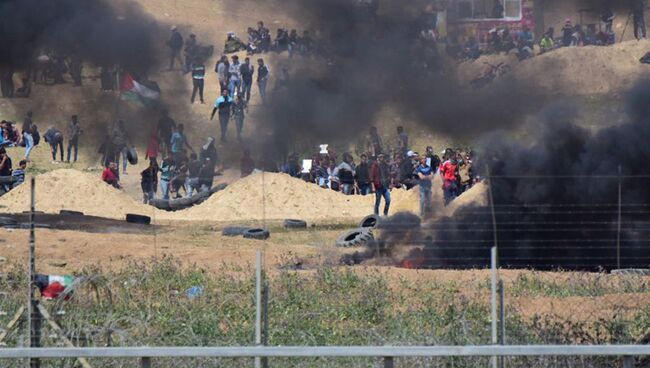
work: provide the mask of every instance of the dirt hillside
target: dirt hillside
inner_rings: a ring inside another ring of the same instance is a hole
[[[514,77],[547,92],[557,92],[567,95],[583,95],[613,93],[620,92],[630,87],[638,80],[650,77],[650,65],[640,64],[639,59],[650,50],[650,40],[628,41],[608,47],[589,46],[585,47],[566,47],[520,62],[513,55],[488,55],[471,62],[465,62],[458,67],[458,77],[462,84],[466,85],[474,78],[480,75],[484,67],[484,62],[495,64],[504,62],[512,67]]]

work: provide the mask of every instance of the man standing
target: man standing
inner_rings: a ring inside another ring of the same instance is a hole
[[[211,120],[213,119],[216,112],[219,111],[219,117],[221,132],[221,142],[226,142],[226,137],[227,129],[229,121],[231,114],[231,108],[233,101],[232,97],[230,97],[227,90],[223,90],[221,96],[216,100],[211,116]]]
[[[78,123],[78,115],[73,115],[69,124],[67,132],[68,134],[67,160],[67,162],[70,163],[71,157],[71,152],[74,147],[74,162],[77,163],[78,151],[78,139],[82,131]]]
[[[251,65],[249,57],[246,57],[244,64],[242,64],[240,68],[240,72],[242,80],[242,93],[246,99],[246,103],[250,101],[251,91],[253,79],[254,70],[254,66]]]
[[[64,160],[63,143],[63,134],[57,129],[53,127],[50,127],[43,136],[46,142],[50,144],[52,156],[54,163],[56,160],[57,147],[60,151],[60,158],[62,162]]]
[[[361,160],[360,164],[356,168],[355,173],[356,173],[355,177],[360,194],[365,196],[371,193],[370,172],[370,168],[368,163],[368,159],[366,154],[361,154]]]
[[[426,156],[420,159],[420,163],[416,171],[419,179],[420,201],[420,213],[422,218],[426,217],[430,214],[431,210],[432,183],[433,171],[431,167],[427,165],[427,161]]]
[[[634,34],[636,39],[639,40],[642,38],[646,39],[646,29],[644,17],[645,5],[645,0],[631,0],[632,4],[631,4],[633,14],[634,26]]]
[[[201,104],[204,104],[203,92],[204,90],[205,65],[196,60],[192,64],[192,71],[193,91],[191,97],[191,103],[194,103],[197,91],[199,92],[199,95]]]
[[[229,82],[228,87],[230,96],[234,96],[241,92],[241,73],[240,69],[241,65],[238,56],[234,55],[232,58],[232,63],[229,68]]]
[[[457,196],[458,190],[457,174],[458,168],[456,159],[453,153],[449,154],[449,153],[445,155],[447,159],[440,167],[440,173],[443,179],[443,189],[444,195],[445,205],[447,205]]]
[[[198,159],[197,153],[192,153],[188,162],[186,166],[188,171],[186,183],[185,184],[187,192],[187,197],[192,197],[195,190],[198,194],[200,190],[200,171],[202,164]]]
[[[34,146],[33,125],[32,116],[33,118],[33,114],[30,110],[27,114],[22,127],[22,138],[25,145],[25,160],[29,160],[30,154]]]
[[[171,27],[171,34],[170,38],[167,42],[167,45],[170,49],[170,60],[169,71],[173,70],[176,61],[177,59],[181,67],[183,63],[180,54],[183,47],[184,42],[182,36],[175,25]]]
[[[174,120],[170,117],[167,109],[162,110],[162,116],[159,121],[157,129],[158,139],[162,146],[162,152],[168,152],[172,134],[176,128],[176,124]]]
[[[379,209],[383,195],[385,201],[384,212],[384,216],[388,216],[391,199],[390,198],[390,186],[391,176],[390,167],[387,162],[386,156],[384,154],[380,154],[377,161],[373,165],[370,172],[370,177],[375,193],[376,197],[374,211],[375,215],[379,215]]]
[[[172,178],[174,174],[175,168],[174,161],[169,153],[166,158],[162,162],[160,168],[161,175],[160,176],[160,183],[162,195],[162,199],[169,200],[170,187],[170,183]]]
[[[245,116],[245,111],[247,108],[247,103],[244,99],[243,93],[237,96],[236,101],[232,106],[232,114],[235,121],[237,134],[237,140],[241,142],[242,138],[241,134],[242,134],[243,127]]]
[[[150,160],[149,166],[141,172],[141,188],[143,192],[143,203],[147,204],[154,199],[157,188],[158,182],[158,166],[155,158]]]
[[[180,167],[179,163],[182,161],[183,151],[184,147],[187,147],[191,152],[195,152],[191,146],[190,146],[184,133],[184,124],[179,124],[176,129],[176,130],[172,135],[170,143],[171,147],[171,151],[174,162]]]
[[[217,63],[215,67],[215,72],[217,73],[220,86],[222,91],[228,88],[228,74],[229,64],[227,56],[223,55]]]
[[[127,146],[129,139],[126,130],[124,121],[120,120],[115,125],[111,133],[111,140],[113,145],[114,151],[115,156],[113,161],[117,164],[118,173],[119,171],[120,154],[122,157],[123,174],[126,174],[126,169],[128,164],[127,153],[128,149]]]
[[[268,80],[270,76],[270,71],[269,67],[265,64],[263,59],[259,58],[258,61],[258,67],[257,82],[263,104],[266,104],[266,91]]]

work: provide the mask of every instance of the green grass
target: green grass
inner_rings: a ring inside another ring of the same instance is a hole
[[[323,267],[311,272],[281,271],[270,278],[269,339],[271,345],[463,345],[486,344],[490,343],[490,317],[488,300],[481,288],[473,292],[457,281],[389,279],[379,270]],[[215,262],[210,271],[197,267],[183,267],[174,259],[166,258],[161,260],[133,263],[121,270],[108,271],[93,267],[80,270],[79,275],[91,276],[91,280],[79,287],[72,300],[44,302],[52,315],[63,310],[60,322],[80,346],[221,346],[254,345],[254,274],[252,265],[243,267]],[[610,318],[589,322],[560,320],[552,316],[525,318],[513,310],[508,310],[507,326],[508,344],[551,343],[633,343],[646,333],[650,323],[650,307],[646,306],[631,313],[614,315]],[[0,306],[6,313],[0,319],[1,324],[6,324],[24,300],[27,280],[22,268],[6,266],[0,285],[7,293]],[[369,367],[378,365],[377,359],[274,359],[272,365],[284,367]],[[468,359],[398,359],[399,367],[467,367],[484,366],[488,362],[482,358]],[[178,361],[161,359],[156,361],[155,367],[196,367],[249,365],[249,360],[225,360],[211,359]],[[529,287],[534,295],[570,295],[560,284],[548,286],[544,282],[521,278],[514,282],[521,291]],[[93,367],[131,367],[136,364],[131,360],[92,360]],[[43,342],[45,346],[61,346],[61,341],[45,326]],[[522,358],[510,361],[517,366],[544,366],[548,361]],[[8,334],[7,346],[19,346],[24,336],[18,331]],[[587,359],[590,367],[612,366],[612,359]],[[203,296],[188,298],[185,291],[193,286],[204,287]],[[1,366],[18,367],[18,361],[5,361]],[[61,367],[60,362],[47,361],[44,367]],[[566,358],[559,361],[568,365],[577,361]],[[587,295],[596,293],[597,289],[583,293]],[[285,256],[290,263],[292,254]]]

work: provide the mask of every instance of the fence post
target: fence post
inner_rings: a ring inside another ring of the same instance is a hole
[[[620,164],[618,167],[618,210],[617,233],[617,268],[621,270],[621,222],[622,200],[622,169]]]
[[[623,368],[633,368],[634,366],[633,361],[633,357],[629,356],[625,356],[624,358],[623,356]]]
[[[263,323],[262,346],[268,346],[269,340],[269,314],[268,310],[269,302],[269,284],[268,280],[264,280],[263,297]],[[268,368],[269,364],[268,363],[268,357],[263,357],[261,361],[262,368]]]
[[[143,368],[150,368],[151,366],[151,358],[147,357],[142,357],[140,363],[140,367]]]
[[[255,345],[260,347],[262,340],[261,342],[262,304],[261,298],[262,280],[261,282],[262,274],[262,256],[261,251],[258,250],[256,254],[256,278],[255,301],[256,305],[255,326]],[[254,362],[255,368],[261,368],[261,357],[255,357]]]
[[[502,279],[499,279],[498,283],[499,301],[499,331],[500,329],[499,344],[504,346],[506,343],[506,337],[505,314],[505,307],[504,296],[505,292],[504,287],[504,283]],[[499,367],[503,368],[505,364],[505,357],[501,356],[499,358]]]
[[[394,368],[394,361],[393,357],[384,357],[384,368]]]
[[[497,307],[497,249],[495,245],[491,249],[491,314],[492,344],[496,345],[498,344]],[[492,368],[498,368],[497,356],[492,356]]]

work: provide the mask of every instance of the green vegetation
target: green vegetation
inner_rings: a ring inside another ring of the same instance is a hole
[[[457,281],[391,279],[378,270],[324,267],[315,271],[282,271],[268,278],[270,287],[269,320],[269,340],[271,345],[459,345],[488,344],[490,340],[490,317],[488,301],[482,288],[473,291]],[[174,259],[167,259],[131,264],[122,270],[109,271],[93,268],[81,270],[78,274],[90,277],[76,289],[73,299],[45,302],[51,314],[57,318],[75,344],[85,346],[223,346],[252,345],[254,341],[254,275],[252,266],[244,268],[225,264],[215,266],[217,273],[194,267],[183,267]],[[507,310],[507,344],[550,343],[595,343],[612,344],[637,342],[650,326],[650,308],[646,305],[636,310],[617,313],[606,319],[563,320],[553,315],[523,316],[514,307]],[[7,292],[0,306],[5,313],[0,320],[5,325],[25,299],[26,276],[21,268],[15,266],[0,279],[1,289]],[[513,288],[521,295],[600,295],[608,290],[603,285],[581,291],[562,291],[562,284],[542,281],[533,275],[516,279]],[[377,367],[378,359],[273,359],[270,366],[281,367]],[[486,358],[413,359],[396,360],[397,367],[465,367],[486,366]],[[250,360],[190,359],[179,361],[161,359],[154,361],[154,367],[201,367],[250,365]],[[561,358],[557,366],[568,366],[579,361],[591,367],[612,366],[614,359],[595,359]],[[90,363],[95,367],[135,367],[134,360],[95,360]],[[551,362],[540,358],[507,359],[516,366],[546,366]],[[62,346],[62,341],[46,326],[43,336],[44,346]],[[21,346],[24,336],[19,330],[10,333],[6,341],[7,346]],[[44,367],[73,367],[74,360],[64,362],[46,361]],[[190,298],[185,291],[194,286],[203,287],[203,294]],[[17,361],[3,361],[0,365],[14,367],[24,364]]]

